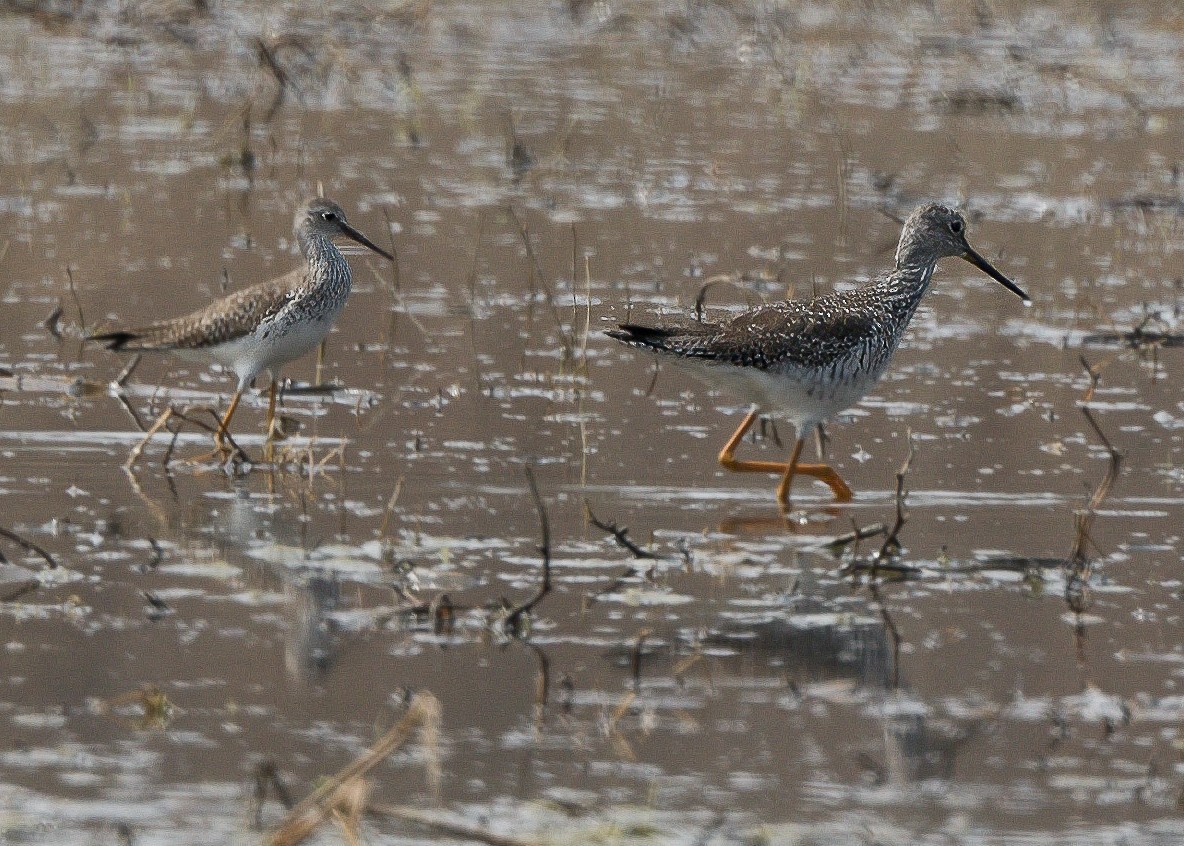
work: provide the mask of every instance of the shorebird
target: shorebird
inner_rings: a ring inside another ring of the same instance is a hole
[[[393,256],[351,226],[339,204],[319,196],[305,201],[295,213],[292,231],[307,265],[284,275],[229,294],[190,314],[138,328],[89,334],[87,340],[105,343],[110,350],[168,352],[190,360],[217,363],[233,371],[238,379],[236,390],[214,433],[216,452],[226,455],[228,426],[245,390],[262,371],[269,371],[268,438],[274,431],[277,380],[281,366],[315,349],[327,335],[350,294],[352,279],[349,264],[333,242],[334,237],[346,237],[393,261]]]
[[[808,301],[783,301],[753,308],[722,324],[704,323],[658,326],[622,324],[606,334],[629,345],[666,355],[709,383],[717,385],[752,403],[751,410],[718,455],[719,464],[732,471],[780,473],[777,501],[786,507],[795,475],[808,475],[826,484],[839,503],[852,500],[852,490],[830,465],[798,463],[806,437],[829,418],[858,402],[882,377],[929,285],[937,260],[950,255],[963,258],[1031,305],[1029,296],[968,245],[965,219],[959,212],[938,204],[921,205],[905,220],[892,270],[855,289],[816,297]],[[762,411],[780,412],[796,427],[796,440],[787,463],[736,460],[734,451]]]

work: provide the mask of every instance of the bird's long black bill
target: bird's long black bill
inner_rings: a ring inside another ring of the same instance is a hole
[[[1021,298],[1025,305],[1032,305],[1032,299],[1012,281],[1006,277],[973,249],[968,247],[961,257],[988,275],[1013,293]]]
[[[341,229],[343,234],[355,241],[389,260],[394,261],[394,256],[390,253],[376,245],[355,229],[347,224],[341,223]]]

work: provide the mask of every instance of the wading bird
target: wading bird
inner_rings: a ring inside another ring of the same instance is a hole
[[[350,239],[393,261],[393,256],[351,226],[339,204],[317,196],[304,202],[294,215],[293,234],[307,265],[274,279],[231,293],[188,315],[161,321],[141,328],[94,333],[86,339],[106,344],[109,349],[119,351],[169,352],[185,359],[220,364],[237,374],[237,388],[214,434],[216,452],[226,457],[230,452],[226,443],[229,424],[245,390],[262,371],[267,370],[271,378],[268,409],[268,438],[273,436],[277,383],[281,366],[317,348],[344,307],[351,289],[352,277],[348,262],[332,241],[336,236]]]
[[[695,375],[752,403],[752,409],[718,455],[719,464],[732,471],[780,473],[777,500],[787,506],[794,475],[808,475],[825,483],[840,503],[852,500],[851,489],[830,465],[798,463],[805,439],[820,424],[859,401],[882,377],[929,285],[937,260],[948,256],[961,257],[1031,305],[1030,297],[968,245],[965,219],[959,212],[935,203],[917,208],[905,222],[897,249],[894,269],[855,289],[817,297],[808,301],[783,301],[753,308],[726,322],[657,326],[624,323],[606,333],[624,343],[658,353],[688,368]],[[796,439],[788,463],[736,460],[734,451],[762,411],[782,414],[796,427]]]

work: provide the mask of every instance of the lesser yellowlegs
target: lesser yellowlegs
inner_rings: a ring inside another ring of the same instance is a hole
[[[351,226],[339,204],[318,196],[303,203],[294,216],[293,231],[307,266],[228,295],[191,314],[134,329],[95,333],[87,339],[106,343],[109,349],[123,351],[166,351],[188,359],[218,363],[234,372],[238,379],[236,390],[216,430],[214,439],[219,451],[226,453],[225,439],[231,419],[245,390],[264,369],[270,374],[268,433],[273,432],[277,377],[281,366],[315,349],[327,335],[350,294],[352,278],[348,263],[331,239],[342,235],[389,259],[394,258]]]
[[[830,465],[798,463],[806,436],[827,419],[858,402],[882,377],[930,282],[937,260],[947,256],[962,257],[1031,305],[1028,295],[971,248],[965,237],[966,221],[960,213],[939,204],[918,207],[904,223],[893,270],[856,289],[820,296],[808,301],[784,301],[753,308],[722,324],[702,323],[659,326],[624,324],[606,334],[629,345],[667,355],[707,381],[721,386],[753,404],[747,416],[718,455],[720,464],[732,471],[781,473],[777,501],[787,505],[794,475],[808,475],[825,483],[839,502],[851,501],[853,491]],[[761,411],[780,412],[795,425],[796,439],[788,463],[736,460],[734,451]]]

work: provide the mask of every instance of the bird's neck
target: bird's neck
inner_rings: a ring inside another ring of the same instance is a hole
[[[902,328],[910,321],[928,288],[933,274],[936,262],[932,260],[909,263],[906,258],[898,262],[897,267],[879,282],[881,297],[889,312],[899,320]]]
[[[346,259],[329,237],[317,233],[309,234],[300,233],[299,238],[300,249],[309,267],[309,282],[314,286],[325,286],[344,287],[347,294],[351,283],[351,273]]]

